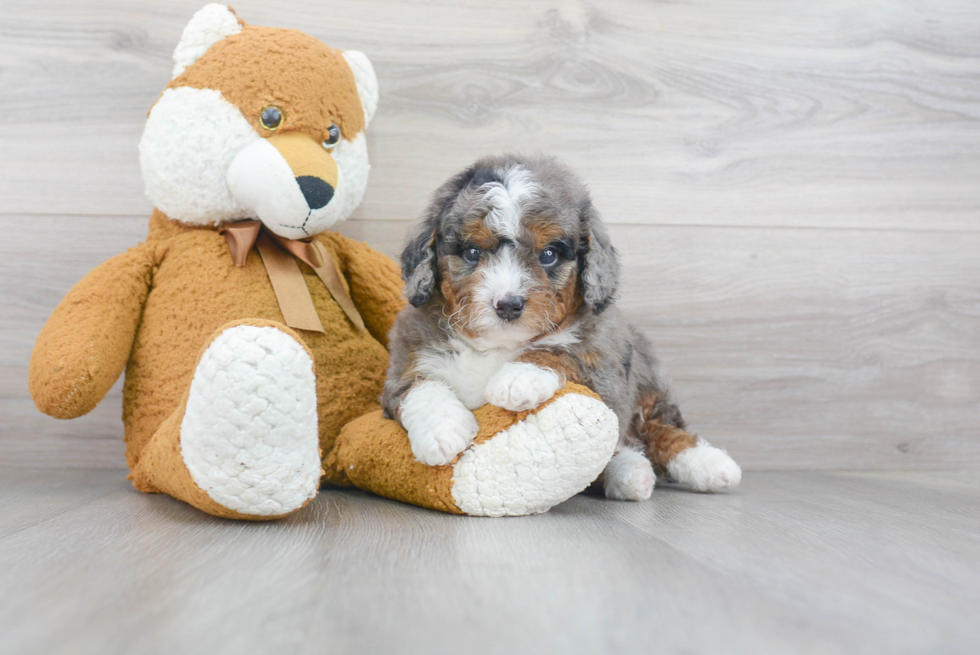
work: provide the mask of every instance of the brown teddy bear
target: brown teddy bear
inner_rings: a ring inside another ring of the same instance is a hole
[[[146,242],[100,265],[75,286],[56,309],[39,335],[30,364],[30,389],[37,406],[52,417],[73,418],[91,411],[125,368],[123,415],[130,478],[140,491],[168,494],[216,516],[265,520],[294,512],[313,499],[322,482],[356,486],[393,498],[449,512],[482,515],[512,515],[542,512],[586,487],[610,460],[618,435],[616,416],[588,389],[570,385],[534,412],[512,413],[487,405],[476,412],[482,431],[472,446],[447,466],[431,467],[415,461],[404,429],[381,415],[378,404],[388,361],[386,336],[404,302],[398,266],[387,257],[327,229],[350,215],[362,200],[369,170],[364,132],[378,104],[377,82],[369,60],[360,52],[335,50],[296,30],[247,26],[228,7],[211,4],[197,12],[175,48],[173,78],[150,111],[139,149],[147,194],[155,205]]]

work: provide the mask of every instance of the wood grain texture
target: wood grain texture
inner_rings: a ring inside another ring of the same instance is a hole
[[[980,233],[617,225],[610,232],[626,263],[620,303],[627,316],[649,336],[672,378],[681,407],[693,430],[729,451],[746,469],[941,469],[953,466],[980,468],[980,403],[980,256]],[[0,289],[6,299],[0,319],[0,386],[7,419],[0,445],[0,461],[63,466],[123,466],[119,385],[91,415],[74,421],[58,421],[39,414],[26,394],[26,367],[34,337],[63,294],[95,264],[141,239],[146,230],[144,218],[38,217],[11,225],[9,246],[0,245]],[[342,232],[396,256],[407,226],[402,222],[352,220],[342,225]],[[72,253],[63,267],[47,270],[46,264],[17,250],[30,228],[52,232],[51,249]],[[91,244],[72,252],[73,243]]]
[[[399,220],[415,214],[434,185],[477,156],[506,149],[543,150],[564,158],[590,180],[600,203],[616,222],[733,225],[785,225],[976,229],[980,204],[980,44],[980,12],[972,0],[853,3],[848,0],[772,2],[686,2],[514,0],[403,3],[396,0],[320,3],[293,0],[272,5],[251,0],[235,4],[248,22],[300,28],[336,46],[362,49],[375,61],[383,99],[369,139],[374,176],[359,217]],[[135,152],[146,112],[168,80],[171,52],[198,1],[133,3],[122,0],[7,0],[0,32],[0,85],[18,91],[0,96],[5,125],[0,166],[0,213],[145,214],[147,210]]]
[[[656,490],[651,501],[628,503],[578,496],[545,515],[513,519],[483,519],[445,515],[353,492],[325,491],[304,511],[279,523],[243,524],[210,517],[167,497],[138,494],[124,481],[124,471],[45,471],[43,478],[26,471],[0,470],[0,653],[56,654],[289,652],[504,653],[975,653],[980,645],[975,619],[980,607],[980,479],[976,474],[880,474],[762,473],[747,476],[741,489],[724,495],[701,495],[668,488]]]
[[[699,433],[730,450],[748,469],[933,469],[980,465],[980,109],[980,7],[969,0],[854,2],[667,2],[562,0],[475,2],[368,0],[322,4],[291,0],[277,3],[234,2],[239,14],[252,23],[298,27],[338,47],[363,49],[376,65],[383,97],[368,140],[373,166],[366,202],[340,230],[395,255],[408,221],[420,213],[433,187],[478,155],[507,149],[540,150],[558,155],[585,176],[622,252],[626,271],[622,299],[628,314],[653,340],[672,375],[686,415]],[[38,415],[26,393],[26,364],[37,332],[62,295],[92,267],[143,238],[150,207],[142,192],[136,148],[147,110],[168,79],[171,52],[185,23],[204,0],[145,4],[111,0],[6,0],[0,28],[0,108],[7,127],[0,135],[0,369],[0,461],[38,466],[117,466],[122,460],[118,386],[92,415],[68,423]]]

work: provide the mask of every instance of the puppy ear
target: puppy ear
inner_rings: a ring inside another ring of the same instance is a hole
[[[617,253],[602,222],[600,216],[589,199],[582,201],[580,212],[580,218],[583,229],[583,235],[579,251],[580,280],[582,285],[584,302],[597,314],[605,310],[615,299],[619,281],[620,267]]]
[[[413,306],[418,307],[424,305],[431,299],[437,285],[437,270],[435,222],[430,219],[423,222],[419,230],[409,241],[401,256],[402,268],[402,276],[406,283],[405,293],[408,300]]]
[[[418,307],[428,302],[436,292],[439,283],[437,250],[439,238],[439,228],[443,217],[450,214],[454,204],[473,179],[476,168],[470,167],[450,179],[436,190],[420,224],[402,254],[402,276],[406,283],[406,296],[412,305]]]

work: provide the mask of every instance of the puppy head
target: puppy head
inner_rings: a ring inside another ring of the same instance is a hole
[[[482,159],[440,187],[401,257],[408,299],[414,306],[437,304],[458,332],[499,345],[520,342],[557,330],[584,310],[599,313],[612,302],[618,285],[619,263],[604,227],[583,183],[566,167],[549,158],[508,155]]]

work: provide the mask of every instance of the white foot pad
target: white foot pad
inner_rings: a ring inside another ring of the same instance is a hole
[[[618,420],[614,412],[598,399],[577,394],[567,394],[540,411],[492,438],[465,451],[454,467],[452,494],[456,505],[466,514],[478,516],[517,516],[544,512],[583,490],[598,476],[611,457],[619,437]]]
[[[490,404],[511,411],[520,411],[533,409],[551,398],[563,384],[555,372],[524,362],[507,362],[489,380],[485,389],[485,396]]]
[[[605,497],[612,499],[638,501],[649,499],[654,488],[656,478],[651,462],[641,453],[625,448],[615,455],[605,469],[603,476]]]
[[[313,362],[303,347],[287,334],[275,328],[242,325],[227,329],[214,340],[204,353],[195,372],[181,428],[181,453],[192,478],[216,503],[243,514],[266,516],[282,515],[299,508],[317,493],[321,472],[321,464],[318,446],[318,420]]]
[[[726,452],[701,441],[696,446],[683,451],[667,463],[667,472],[671,478],[698,491],[716,491],[737,486],[741,479],[741,469]]]

